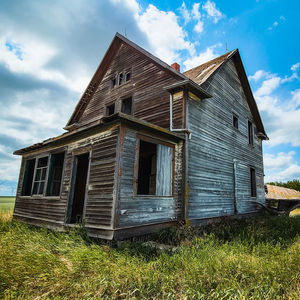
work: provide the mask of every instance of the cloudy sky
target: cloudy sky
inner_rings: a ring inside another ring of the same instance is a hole
[[[276,180],[285,181],[300,177],[300,33],[299,20],[300,2],[296,0],[195,1],[155,0],[37,0],[0,0],[0,195],[9,195],[15,193],[20,162],[20,158],[12,155],[13,151],[62,133],[65,125],[82,93],[102,58],[115,33],[119,32],[170,64],[176,60],[184,71],[235,48],[239,48],[249,80],[253,90],[270,141],[264,143],[265,181]]]

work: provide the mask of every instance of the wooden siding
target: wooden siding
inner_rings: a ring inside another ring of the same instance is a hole
[[[169,128],[169,93],[162,88],[177,81],[174,77],[157,66],[146,57],[130,46],[122,44],[118,52],[112,61],[107,71],[93,96],[89,102],[78,123],[78,127],[99,119],[105,116],[105,107],[114,103],[116,104],[115,108],[115,112],[121,111],[121,103],[122,99],[132,96],[133,100],[133,114],[134,116],[165,128]],[[111,80],[116,73],[123,71],[131,71],[131,78],[128,82],[124,83],[118,87],[111,88]]]
[[[178,128],[183,128],[184,126],[184,118],[185,120],[184,113],[184,98],[183,96],[184,92],[182,91],[174,94],[173,95],[172,104],[173,128],[177,129]]]
[[[136,158],[137,136],[137,131],[127,128],[122,135],[122,144],[120,162],[120,172],[119,200],[117,212],[119,228],[156,223],[160,223],[177,220],[181,216],[182,204],[182,168],[183,164],[182,160],[183,150],[183,141],[175,145],[175,167],[174,190],[173,196],[167,196],[163,197],[159,196],[149,196],[135,195],[134,190],[134,173]]]
[[[261,141],[255,137],[253,146],[248,145],[248,120],[253,120],[248,106],[233,62],[229,60],[206,84],[207,91],[212,94],[213,98],[197,101],[189,98],[188,115],[188,128],[192,133],[192,138],[188,142],[188,181],[189,187],[188,218],[192,220],[222,216],[234,214],[234,204],[236,198],[237,213],[246,213],[254,211],[256,207],[249,201],[254,200],[264,204],[262,146]],[[255,167],[257,179],[257,197],[254,199],[250,197],[250,166]],[[233,113],[239,117],[239,130],[235,129],[232,124]],[[238,161],[235,176],[234,174],[234,160]],[[234,179],[236,174],[236,183]]]
[[[92,228],[107,229],[113,227],[114,186],[115,167],[117,142],[119,131],[119,126],[115,126],[110,129],[105,131],[71,143],[65,146],[62,150],[66,151],[62,182],[61,193],[59,197],[39,196],[21,196],[21,192],[26,158],[22,158],[22,163],[14,213],[14,217],[19,217],[25,220],[35,220],[36,224],[50,223],[59,226],[64,226],[71,187],[71,181],[74,158],[74,155],[87,152],[91,152],[90,167],[87,196],[85,206],[85,224],[87,228]],[[46,152],[41,152],[37,153],[47,155],[54,149],[51,149]],[[29,158],[35,156],[28,156]]]

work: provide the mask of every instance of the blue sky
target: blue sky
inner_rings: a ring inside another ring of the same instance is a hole
[[[181,1],[111,0],[107,1],[89,0],[43,0],[39,1],[19,0],[11,1],[1,0],[0,6],[0,195],[7,195],[15,193],[20,163],[20,158],[12,155],[13,151],[62,133],[64,127],[83,91],[97,67],[114,35],[118,31],[163,60],[170,64],[177,60],[183,71],[195,66],[238,47],[270,141],[264,143],[265,181],[278,180],[284,181],[300,178],[300,50],[299,1],[260,0],[238,1]]]

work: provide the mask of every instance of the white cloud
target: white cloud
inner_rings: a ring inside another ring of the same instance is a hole
[[[158,8],[151,4],[147,7],[146,11],[140,14],[136,17],[138,26],[146,35],[153,52],[160,58],[168,63],[172,63],[179,60],[179,51],[183,50],[187,50],[192,56],[195,52],[194,45],[186,40],[187,34],[183,29],[178,23],[178,18],[175,13],[171,11],[167,12],[159,10]]]
[[[279,181],[286,181],[300,178],[300,168],[299,164],[295,161],[294,157],[296,153],[295,151],[291,151],[287,153],[281,152],[275,155],[273,154],[264,154],[264,162],[265,172],[267,175],[264,182]]]
[[[248,77],[248,78],[251,82],[252,80],[256,82],[257,81],[266,76],[267,74],[268,76],[268,73],[262,70],[257,70],[259,71],[256,71],[254,75]]]
[[[264,165],[266,169],[276,169],[285,167],[293,162],[293,156],[296,154],[295,151],[291,151],[287,153],[283,152],[278,153],[277,156],[273,154],[265,154],[264,157]]]
[[[184,20],[184,25],[185,25],[191,20],[191,16],[186,6],[185,2],[184,1],[179,9],[180,12]]]
[[[203,32],[204,28],[204,23],[202,21],[198,21],[194,27],[194,31],[198,33],[199,33]]]
[[[207,1],[203,6],[203,10],[205,10],[208,16],[208,17],[212,18],[214,23],[217,23],[223,16],[223,15],[220,10],[217,9],[216,6],[215,2],[209,1]]]
[[[194,3],[193,5],[192,12],[193,18],[196,20],[200,20],[201,16],[200,9],[199,11],[200,7],[200,3]]]
[[[274,76],[264,81],[263,82],[262,86],[255,92],[255,96],[259,97],[262,96],[270,95],[280,84],[281,82],[281,78],[276,76]]]
[[[277,27],[278,27],[279,23],[282,23],[286,21],[284,20],[286,20],[284,16],[280,16],[278,21],[274,21],[272,25],[268,27],[268,31],[269,29],[270,31]]]
[[[183,63],[186,69],[190,69],[206,62],[218,56],[219,55],[215,52],[215,48],[221,45],[219,43],[218,45],[214,45],[207,48],[206,49],[206,50],[198,55],[194,56],[193,57],[186,60]]]
[[[300,62],[297,63],[291,66],[291,71],[296,72],[300,67]]]

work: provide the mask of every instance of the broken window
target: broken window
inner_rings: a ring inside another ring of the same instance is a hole
[[[235,115],[233,115],[233,127],[237,129],[238,129],[238,117]]]
[[[128,82],[131,78],[131,73],[129,72],[128,71],[125,75],[125,82]]]
[[[35,174],[33,189],[32,194],[35,195],[43,195],[45,186],[46,178],[48,163],[48,156],[40,158],[38,160],[36,169]]]
[[[250,145],[253,145],[253,125],[251,121],[248,121],[248,141]]]
[[[65,153],[63,151],[62,153],[58,153],[54,154],[51,155],[49,173],[48,177],[47,190],[46,195],[49,196],[59,196],[60,192],[62,177],[63,168],[64,160]]]
[[[27,160],[25,166],[25,170],[23,182],[21,195],[24,196],[30,196],[31,194],[33,180],[35,164],[36,159],[29,159],[31,160]]]
[[[138,175],[137,186],[137,195],[149,195],[168,196],[172,196],[173,158],[173,148],[164,145],[151,143],[146,141],[140,140],[139,157]]]
[[[121,85],[123,83],[124,75],[123,73],[119,73],[118,78],[118,85]]]
[[[122,106],[121,111],[126,114],[131,115],[132,113],[132,99],[131,97],[123,100],[122,101]]]
[[[256,177],[255,170],[254,168],[250,168],[250,176],[251,192],[251,197],[256,197]]]
[[[112,79],[111,82],[111,87],[114,88],[115,87],[117,82],[116,77]]]
[[[113,114],[114,114],[115,110],[115,104],[112,104],[106,107],[106,115],[109,116]]]

